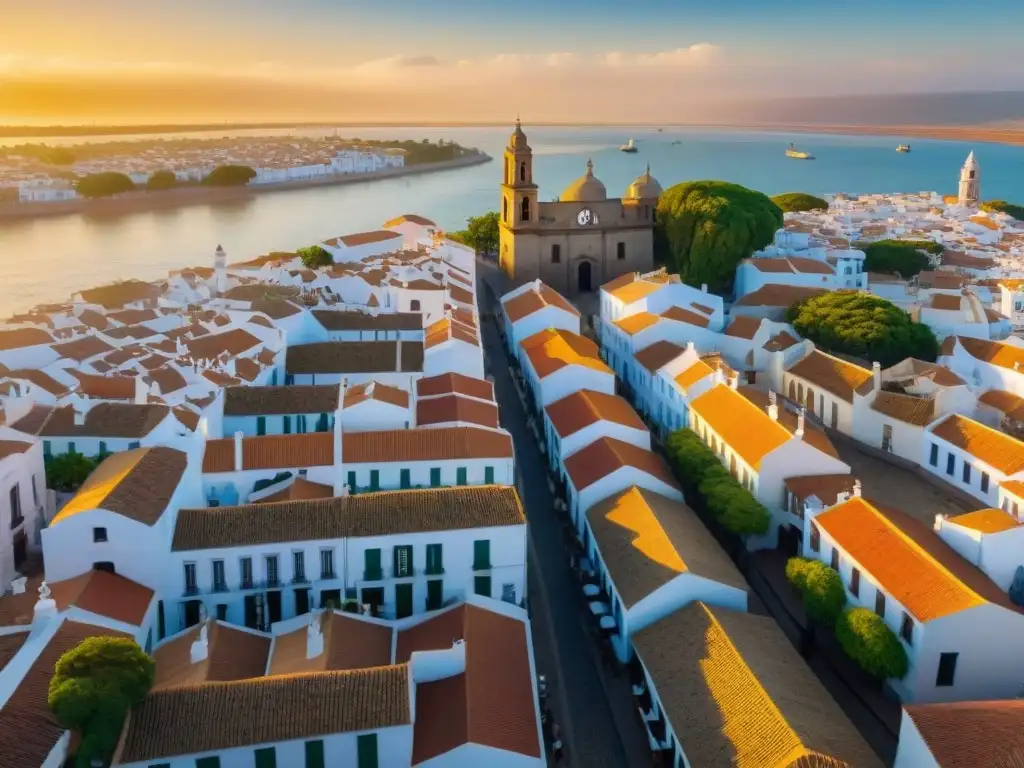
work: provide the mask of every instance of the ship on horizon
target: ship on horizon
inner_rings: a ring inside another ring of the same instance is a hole
[[[790,143],[788,148],[785,153],[787,157],[795,159],[810,160],[815,159],[813,155],[809,152],[798,150],[794,144]]]
[[[907,144],[899,144],[896,150],[899,153],[907,153],[911,152],[911,147]]]
[[[626,145],[620,145],[620,151],[628,153],[637,153],[638,149],[635,144],[634,139],[630,138]]]

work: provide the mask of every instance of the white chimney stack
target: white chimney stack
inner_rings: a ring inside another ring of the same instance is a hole
[[[737,372],[731,372],[729,379],[729,387],[735,391],[738,387],[738,381],[739,377]]]
[[[84,426],[86,422],[87,408],[83,398],[76,395],[72,395],[71,402],[74,414],[74,420],[73,422],[75,426]]]
[[[779,413],[775,391],[769,391],[769,404],[767,410],[768,414],[773,421],[778,421]]]
[[[318,657],[323,653],[324,647],[324,638],[322,630],[322,621],[325,614],[321,611],[311,613],[309,622],[307,628],[307,640],[306,659],[312,659]]]
[[[805,417],[806,409],[802,406],[797,417],[797,423],[796,430],[794,434],[798,439],[803,439],[805,430]]]
[[[243,444],[244,434],[241,430],[234,433],[234,469],[239,472],[243,470]]]
[[[860,479],[855,479],[853,486],[853,498],[861,498],[862,494],[862,488]]]
[[[34,607],[33,616],[33,624],[41,624],[56,616],[58,612],[56,601],[52,599],[50,590],[46,581],[42,581],[38,591],[39,599]]]
[[[695,342],[691,340],[686,343],[686,350],[690,352],[696,352],[696,347]]]
[[[198,638],[190,645],[190,663],[195,664],[206,660],[208,656],[208,624],[203,622]]]
[[[872,373],[874,384],[874,391],[880,391],[882,383],[881,374],[881,366],[879,362],[875,361],[872,365]]]
[[[707,293],[708,291],[708,285],[705,283],[701,285],[701,289],[702,293]]]

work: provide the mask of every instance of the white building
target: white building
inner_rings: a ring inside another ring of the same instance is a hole
[[[872,378],[872,371],[814,349],[811,353],[783,373],[783,393],[793,402],[806,407],[807,411],[817,416],[822,423],[847,435],[852,433],[854,402],[854,391]]]
[[[597,346],[587,338],[563,329],[546,329],[522,341],[522,371],[536,407],[540,409],[578,390],[589,389],[610,394],[615,394],[615,375],[602,360]]]
[[[75,199],[79,195],[68,181],[61,179],[48,179],[24,180],[18,184],[18,198],[21,203],[56,202]]]
[[[341,405],[341,387],[337,384],[318,385],[267,386],[261,387],[236,386],[224,388],[223,405],[222,436],[227,437],[239,432],[249,436],[331,431],[333,427],[333,416]]]
[[[992,389],[1005,390],[1024,397],[1024,348],[1012,337],[1008,342],[1001,342],[957,336],[950,336],[943,341],[938,362],[963,378],[971,386],[981,390]]]
[[[579,311],[553,289],[539,280],[520,286],[501,297],[502,310],[506,340],[510,353],[519,359],[520,344],[526,339],[547,329],[560,329],[579,335],[581,331]]]
[[[647,274],[629,273],[601,286],[600,297],[601,338],[615,321],[640,312],[661,315],[672,306],[699,314],[707,319],[710,330],[717,332],[724,327],[724,311],[721,297],[708,293],[705,286],[699,290],[681,282],[678,275],[669,275],[663,268]]]
[[[564,463],[566,459],[602,437],[610,437],[646,450],[652,449],[649,430],[626,400],[618,396],[590,390],[580,390],[547,406],[544,410],[544,432],[550,468],[563,478],[566,473]]]
[[[19,440],[17,434],[4,428],[0,437],[0,583],[5,589],[20,573],[30,553],[39,550],[41,530],[46,523],[47,492],[42,447],[38,441],[31,442]]]
[[[1009,480],[1024,480],[1024,443],[1011,436],[954,412],[937,422],[927,430],[919,463],[923,468],[978,499],[989,507],[999,507],[999,486]]]
[[[421,341],[332,341],[289,346],[286,361],[286,384],[337,384],[344,380],[350,385],[375,381],[409,391],[414,380],[422,375],[424,362],[424,345]]]
[[[1021,750],[1024,745],[1021,734],[1024,723],[1024,701],[1012,700],[971,701],[905,706],[902,711],[898,747],[893,768],[971,768],[975,766],[1004,764]]]

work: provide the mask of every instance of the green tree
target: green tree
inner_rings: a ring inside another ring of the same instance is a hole
[[[1020,221],[1024,221],[1024,206],[1015,204],[1002,200],[992,200],[982,203],[980,207],[983,211],[1004,213]]]
[[[908,659],[901,642],[878,615],[864,608],[855,607],[841,613],[835,625],[835,635],[841,647],[860,667],[877,679],[901,678],[906,675],[908,667]]]
[[[329,266],[334,263],[333,258],[325,249],[318,245],[312,245],[297,250],[296,252],[301,259],[305,267],[312,269]]]
[[[771,197],[771,201],[777,205],[784,212],[801,212],[819,210],[827,210],[829,206],[826,200],[806,193],[795,192],[781,194]]]
[[[811,340],[824,351],[849,355],[881,363],[883,367],[888,367],[910,357],[931,361],[936,359],[939,349],[937,340],[928,326],[913,321],[907,313],[890,302],[869,294],[850,291],[834,291],[798,302],[787,310],[786,319],[802,336]]]
[[[65,454],[45,458],[44,462],[47,487],[64,492],[72,492],[78,489],[95,469],[102,457],[91,458],[77,453],[70,452]]]
[[[783,224],[782,210],[765,195],[735,184],[719,181],[696,181],[676,185],[665,191],[659,199],[656,213],[655,242],[656,257],[675,271],[688,283],[695,286],[705,283],[714,291],[729,287],[739,261],[772,242],[775,233]]]
[[[446,236],[455,241],[473,248],[478,255],[492,255],[497,253],[499,245],[499,220],[497,211],[492,211],[480,216],[471,217],[467,218],[467,228],[446,234]]]
[[[805,571],[803,598],[804,607],[809,617],[820,624],[830,627],[834,626],[846,602],[846,590],[837,571],[821,562],[814,560],[809,563]]]
[[[177,186],[178,182],[177,178],[173,172],[168,170],[159,170],[152,173],[148,179],[146,185],[147,190],[152,191],[158,191],[170,189]]]
[[[84,197],[93,198],[110,196],[134,190],[136,186],[126,174],[115,172],[101,172],[86,175],[78,180],[75,185],[76,191]]]
[[[897,273],[904,278],[908,278],[929,267],[930,263],[927,253],[941,254],[944,248],[935,242],[920,240],[894,240],[889,239],[872,242],[864,247],[865,257],[865,270],[872,272]]]
[[[154,662],[133,640],[121,637],[102,636],[88,638],[61,656],[56,665],[48,689],[48,704],[60,725],[79,732],[83,737],[76,756],[76,766],[88,768],[94,760],[108,761],[114,750],[127,712],[142,701],[152,686],[154,678]]]
[[[806,587],[808,571],[808,566],[811,560],[801,557],[791,557],[787,562],[785,570],[786,577],[790,584],[798,591],[802,593]]]
[[[255,170],[249,166],[239,165],[223,165],[215,168],[202,180],[202,184],[208,186],[243,186],[249,183],[256,175]]]

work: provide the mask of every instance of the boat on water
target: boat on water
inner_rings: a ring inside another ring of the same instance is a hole
[[[635,144],[634,139],[630,138],[627,144],[620,146],[620,151],[628,153],[637,153],[638,149]]]
[[[681,145],[681,140],[675,140],[670,143],[673,145]]]
[[[910,145],[904,144],[899,144],[896,150],[899,153],[908,153],[912,151]]]
[[[796,148],[795,144],[791,143],[785,153],[786,156],[795,159],[810,160],[815,158],[811,153],[799,150]]]
[[[658,133],[662,133],[663,132],[663,128],[658,128],[657,131]]]

